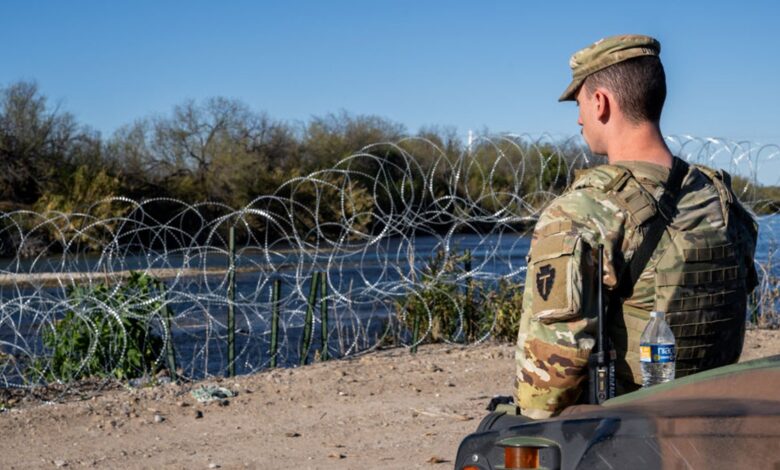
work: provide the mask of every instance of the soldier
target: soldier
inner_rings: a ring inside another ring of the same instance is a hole
[[[659,57],[660,43],[648,36],[628,35],[605,38],[571,56],[572,81],[558,101],[577,101],[582,136],[593,154],[606,155],[609,163],[580,173],[570,187],[544,210],[535,227],[529,257],[516,355],[517,369],[516,402],[524,416],[544,419],[581,400],[586,386],[588,357],[594,345],[597,282],[604,282],[608,309],[607,331],[617,353],[616,368],[618,394],[634,390],[642,383],[639,361],[639,338],[652,310],[665,311],[677,341],[676,377],[738,361],[744,338],[747,296],[757,283],[753,259],[758,230],[754,219],[733,194],[728,173],[687,163],[671,154],[662,136],[659,123],[666,92],[665,73]],[[603,273],[596,272],[597,245],[604,244]]]

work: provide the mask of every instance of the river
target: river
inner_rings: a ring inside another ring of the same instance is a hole
[[[305,321],[311,276],[315,272],[328,273],[327,303],[329,326],[329,351],[332,356],[350,355],[376,347],[388,321],[396,318],[397,301],[416,289],[427,264],[443,249],[458,257],[461,268],[465,267],[464,254],[468,251],[471,256],[471,270],[459,272],[452,282],[461,283],[467,278],[494,284],[500,277],[520,281],[524,276],[525,259],[529,246],[529,237],[509,232],[486,235],[468,234],[422,235],[406,237],[386,237],[371,245],[307,247],[304,252],[282,249],[264,250],[260,247],[242,246],[237,249],[235,306],[236,314],[237,373],[247,373],[267,367],[270,362],[271,288],[274,280],[281,279],[280,312],[279,366],[299,363],[298,350]],[[166,269],[190,268],[190,275],[166,278],[165,300],[173,315],[173,336],[178,364],[193,378],[224,373],[227,361],[226,339],[228,302],[226,269],[230,263],[226,251],[218,247],[189,247],[185,250],[147,251],[140,254],[117,256],[113,253],[92,254],[75,257],[56,256],[31,260],[0,260],[0,267],[7,273],[82,272],[109,272],[123,270]],[[71,283],[66,280],[61,286],[0,285],[0,348],[4,353],[33,357],[43,354],[39,333],[58,318],[68,306],[68,293]],[[760,217],[760,233],[756,259],[763,266],[769,266],[773,275],[778,275],[777,263],[770,263],[777,246],[776,234],[780,228],[780,216]],[[321,313],[315,308],[313,339],[310,360],[321,346]],[[159,315],[153,322],[154,330],[163,332]],[[400,339],[408,343],[411,339],[407,330]]]

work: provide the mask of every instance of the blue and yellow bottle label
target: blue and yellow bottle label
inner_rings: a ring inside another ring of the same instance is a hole
[[[640,347],[640,361],[650,363],[667,363],[675,361],[675,345],[642,344]]]

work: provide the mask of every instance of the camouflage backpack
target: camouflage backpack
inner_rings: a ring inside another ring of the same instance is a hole
[[[575,181],[571,189],[590,187],[599,189],[628,214],[626,232],[638,231],[648,238],[657,233],[657,238],[643,245],[651,245],[639,263],[627,258],[620,275],[619,287],[611,295],[608,331],[617,352],[617,372],[620,379],[641,383],[639,364],[639,339],[652,310],[665,311],[677,343],[676,377],[736,362],[741,352],[744,335],[748,295],[758,283],[753,258],[757,236],[757,223],[732,192],[730,176],[725,172],[698,165],[688,165],[675,158],[675,168],[682,168],[677,191],[668,189],[677,171],[673,169],[665,190],[659,191],[633,176],[629,166],[609,165],[598,167],[598,171]],[[642,257],[641,247],[631,257]]]

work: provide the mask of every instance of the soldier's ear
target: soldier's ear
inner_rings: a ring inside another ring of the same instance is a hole
[[[605,123],[609,120],[612,104],[612,96],[604,89],[599,88],[594,91],[593,98],[596,113],[596,117],[600,122]]]

